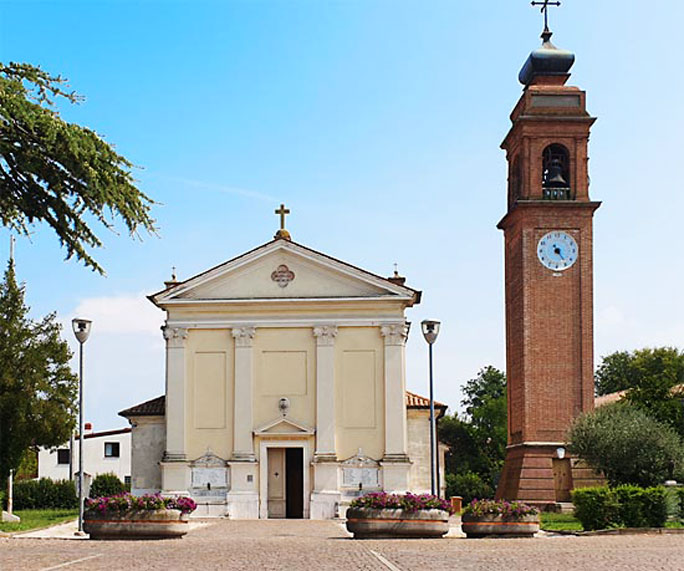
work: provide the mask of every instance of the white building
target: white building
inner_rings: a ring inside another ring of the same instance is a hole
[[[131,427],[99,432],[85,432],[83,445],[84,451],[84,473],[92,478],[102,473],[113,473],[126,483],[130,483],[131,467]],[[70,455],[69,442],[55,449],[40,448],[38,454],[38,477],[56,480],[70,479],[70,475],[78,473],[79,454],[79,440],[77,436],[74,440],[74,451]]]

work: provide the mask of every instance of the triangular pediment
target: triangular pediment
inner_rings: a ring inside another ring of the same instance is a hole
[[[282,437],[282,436],[293,437],[299,436],[300,437],[310,436],[315,434],[315,430],[301,423],[282,417],[268,423],[260,427],[254,431],[255,436],[259,436]]]
[[[387,298],[404,299],[409,306],[418,301],[420,293],[414,290],[287,240],[278,239],[274,241],[151,296],[152,301],[162,306],[168,303],[201,302],[266,299],[368,299]]]

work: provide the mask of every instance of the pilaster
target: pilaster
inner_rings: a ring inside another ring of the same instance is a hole
[[[338,329],[335,325],[313,327],[313,334],[316,339],[317,346],[316,351],[316,416],[317,420],[316,447],[314,461],[336,461],[335,432],[335,381],[334,377],[335,361],[335,351],[334,344]]]
[[[185,404],[185,378],[186,366],[185,343],[188,336],[188,330],[184,328],[173,328],[163,325],[162,330],[166,343],[166,408],[165,412],[166,426],[166,446],[164,456],[164,462],[181,462],[186,461],[185,427],[186,423]]]
[[[250,326],[232,329],[232,335],[235,341],[235,357],[234,361],[235,369],[234,422],[234,432],[233,461],[255,462],[255,457],[252,432],[253,428],[253,384],[254,380],[253,355],[253,339],[257,328]]]
[[[385,454],[383,458],[383,462],[408,462],[407,449],[407,431],[405,394],[406,390],[405,373],[405,345],[408,334],[408,325],[404,322],[381,326],[381,334],[384,338],[385,343],[384,354],[385,416]]]

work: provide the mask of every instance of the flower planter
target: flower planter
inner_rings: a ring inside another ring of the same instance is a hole
[[[84,513],[84,531],[89,534],[91,539],[157,539],[181,537],[187,533],[188,529],[187,515],[176,509],[160,509],[156,510],[133,510],[120,513],[104,512],[106,513],[88,512]]]
[[[482,515],[467,514],[463,514],[461,526],[463,531],[468,538],[497,537],[532,537],[540,530],[540,524],[539,515],[527,515],[515,519],[505,518],[501,515],[486,514]]]
[[[346,515],[347,520],[346,525],[348,531],[354,534],[354,539],[414,538],[440,538],[449,531],[449,513],[443,510],[436,509],[411,511],[395,509],[349,508]]]

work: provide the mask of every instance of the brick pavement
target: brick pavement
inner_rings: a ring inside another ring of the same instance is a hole
[[[434,540],[380,540],[352,541],[336,522],[299,521],[233,521],[225,520],[193,531],[183,539],[162,541],[74,541],[64,540],[0,538],[0,570],[30,571],[53,568],[78,571],[132,569],[158,570],[194,569],[318,571],[337,570],[425,571],[454,568],[460,571],[571,570],[584,571],[613,570],[684,571],[684,535],[648,535],[588,537],[543,537],[535,539],[481,540],[450,539]]]

